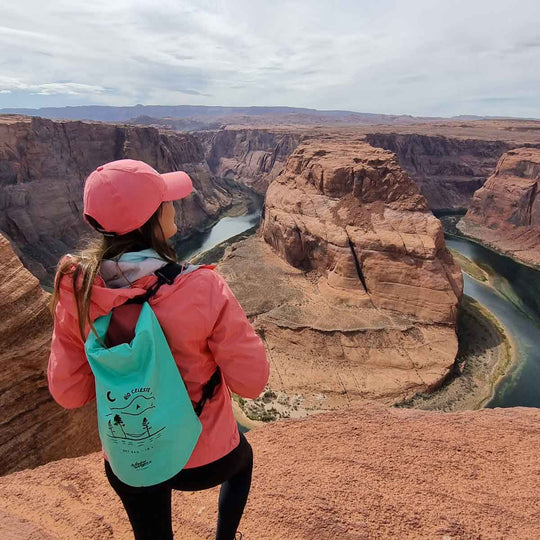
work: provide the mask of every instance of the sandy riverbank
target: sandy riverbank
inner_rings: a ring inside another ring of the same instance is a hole
[[[460,346],[455,369],[441,385],[439,389],[430,394],[418,394],[398,406],[428,410],[452,411],[475,410],[482,408],[493,396],[495,388],[502,377],[506,374],[517,359],[516,346],[512,339],[492,313],[472,298],[465,296],[461,305],[458,326],[458,331]]]
[[[458,331],[460,347],[454,372],[450,374],[438,390],[430,394],[420,394],[404,402],[400,406],[430,410],[455,411],[480,409],[492,399],[497,385],[517,360],[517,347],[511,336],[497,318],[486,308],[472,298],[465,296],[461,305],[458,323]],[[451,250],[464,272],[474,279],[482,281],[491,286],[491,275],[471,260],[455,250]]]
[[[438,389],[430,393],[420,393],[407,400],[394,404],[395,407],[451,412],[481,409],[492,397],[496,386],[517,359],[516,347],[511,338],[493,314],[472,298],[465,296],[460,309],[458,328],[460,347],[454,370],[441,385]],[[245,400],[241,403],[234,402],[237,421],[251,430],[265,423],[258,420],[252,420],[248,417],[263,418],[269,421],[285,418],[298,418],[323,412],[304,408],[301,395],[291,397],[268,390],[255,400]]]

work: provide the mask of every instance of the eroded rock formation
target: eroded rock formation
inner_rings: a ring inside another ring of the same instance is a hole
[[[418,185],[421,192],[426,198],[431,210],[464,210],[468,208],[475,191],[480,188],[487,178],[493,171],[500,156],[510,148],[513,144],[499,140],[463,139],[434,135],[385,133],[371,133],[366,135],[366,140],[374,146],[384,148],[395,153],[400,164]]]
[[[288,132],[281,129],[266,130],[262,129],[232,129],[212,132],[201,132],[193,134],[203,145],[207,161],[212,173],[221,178],[227,178],[243,184],[263,194],[272,180],[281,172],[289,155],[299,143],[302,137],[300,133],[293,131]]]
[[[477,239],[496,249],[530,265],[540,268],[540,148],[518,148],[509,151],[502,156],[493,175],[489,177],[483,187],[476,192],[467,214],[458,224],[458,228],[467,235]]]
[[[73,411],[62,409],[49,395],[46,372],[52,328],[52,318],[47,307],[49,294],[42,290],[37,279],[23,267],[6,238],[0,234],[0,273],[2,280],[0,291],[0,402],[1,419],[0,430],[0,474],[35,466],[64,457],[81,455],[99,449],[99,441],[96,430],[87,428],[96,425],[95,403]]]
[[[461,294],[461,274],[445,246],[442,224],[432,215],[417,187],[400,167],[392,154],[364,143],[327,140],[313,140],[301,145],[291,156],[284,172],[267,191],[262,233],[266,241],[284,258],[295,267],[327,274],[330,287],[357,291],[366,297],[378,308],[385,308],[423,320],[447,323],[455,322],[455,309]]]
[[[457,350],[455,327],[457,305],[462,293],[462,274],[446,248],[441,223],[430,213],[424,198],[390,152],[372,147],[363,141],[314,139],[304,141],[291,155],[282,174],[276,178],[267,191],[261,235],[232,247],[219,266],[267,344],[272,366],[270,383],[271,389],[303,395],[306,409],[323,409],[343,406],[361,397],[379,398],[389,403],[416,392],[436,388],[452,366]]]
[[[103,163],[124,158],[141,159],[161,172],[184,170],[190,174],[194,183],[194,194],[186,200],[176,201],[179,234],[185,236],[197,229],[201,229],[231,204],[232,196],[220,182],[214,178],[206,164],[202,147],[196,139],[188,134],[162,133],[154,128],[114,125],[87,122],[53,121],[35,117],[11,116],[0,116],[0,228],[20,250],[24,264],[38,277],[52,276],[59,257],[80,244],[81,238],[94,232],[82,220],[82,196],[85,179],[92,170]]]
[[[253,481],[247,506],[239,528],[246,538],[260,540],[291,538],[299,540],[323,540],[373,538],[507,538],[527,540],[540,537],[538,465],[540,458],[540,410],[521,407],[452,413],[387,408],[365,402],[360,408],[320,415],[302,420],[278,422],[246,434],[255,452]],[[95,453],[83,458],[61,460],[32,470],[16,473],[0,479],[0,528],[3,540],[61,538],[132,539],[133,535],[121,503],[105,478],[101,453]],[[214,537],[218,492],[217,488],[192,493],[174,492],[172,503],[173,529],[177,538],[196,540]]]

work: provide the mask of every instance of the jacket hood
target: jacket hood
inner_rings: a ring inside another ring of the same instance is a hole
[[[147,288],[157,281],[157,276],[153,275],[144,276],[134,282],[132,287],[128,288],[109,288],[101,276],[97,275],[92,286],[90,309],[90,319],[93,321],[97,318],[110,312],[112,309],[121,305],[127,300],[136,296],[144,294]],[[73,281],[71,275],[66,275],[62,277],[60,284],[60,298],[59,303],[77,319],[77,310],[73,286]],[[80,286],[81,280],[80,278],[77,286]]]
[[[135,279],[131,286],[114,288],[108,287],[106,282],[101,275],[97,275],[92,286],[89,318],[93,321],[97,318],[110,312],[112,309],[121,305],[131,298],[144,294],[148,288],[152,286],[157,281],[157,277],[153,272],[162,265],[150,270],[149,274]],[[77,320],[77,308],[73,288],[73,281],[71,275],[64,275],[60,282],[60,291],[59,304]],[[201,265],[200,268],[205,268],[214,269],[216,265]],[[176,282],[185,279],[184,274],[174,281]],[[161,289],[156,294],[156,298],[160,295]],[[79,278],[78,286],[80,286],[81,278]],[[89,332],[89,325],[87,324],[87,329]]]
[[[126,253],[119,257],[112,259],[104,259],[102,261],[99,273],[105,282],[106,286],[110,288],[128,288],[137,280],[142,277],[151,274],[163,266],[167,264],[167,261],[160,257],[158,253],[152,249],[147,249],[137,252],[132,252]]]

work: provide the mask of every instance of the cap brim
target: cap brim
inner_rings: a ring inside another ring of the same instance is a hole
[[[193,191],[193,185],[191,179],[188,174],[182,171],[174,172],[161,174],[161,175],[165,182],[166,187],[166,191],[164,195],[163,201],[172,201],[182,199],[188,196]]]

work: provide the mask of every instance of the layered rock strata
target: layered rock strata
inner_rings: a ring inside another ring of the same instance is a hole
[[[293,131],[254,129],[225,129],[212,132],[207,131],[192,134],[203,144],[207,162],[213,174],[221,178],[226,178],[245,185],[263,195],[272,180],[282,171],[288,157],[303,137],[299,132]]]
[[[452,413],[386,408],[365,402],[361,407],[300,420],[278,422],[247,434],[256,456],[250,496],[239,528],[246,538],[261,540],[288,538],[307,540],[394,538],[410,539],[425,538],[507,538],[527,540],[540,537],[540,522],[538,518],[540,444],[540,410],[521,407]],[[95,453],[82,458],[61,460],[30,471],[19,472],[0,479],[0,528],[3,540],[61,538],[132,539],[133,535],[123,507],[105,477],[101,454]],[[174,492],[172,503],[173,529],[176,537],[186,540],[214,538],[219,486],[208,490],[190,493]]]
[[[371,146],[362,141],[310,140],[302,143],[291,155],[284,170],[268,188],[260,235],[238,244],[228,251],[219,266],[266,343],[272,365],[270,384],[272,389],[304,397],[304,408],[316,410],[345,406],[362,397],[376,398],[391,403],[405,396],[437,388],[452,366],[458,349],[455,328],[457,306],[462,294],[462,275],[445,246],[442,225],[429,211],[425,200],[391,153]]]
[[[3,277],[0,292],[0,409],[1,413],[0,434],[0,475],[26,468],[30,468],[64,457],[81,455],[99,449],[99,442],[96,430],[87,428],[96,425],[95,404],[72,411],[67,411],[54,402],[48,391],[47,376],[47,365],[52,327],[52,320],[47,305],[50,295],[42,290],[37,279],[23,267],[6,238],[0,234],[0,273]]]
[[[82,219],[82,197],[85,179],[92,170],[106,162],[127,158],[144,160],[160,172],[185,169],[194,181],[194,194],[186,200],[175,202],[179,235],[186,236],[196,230],[201,230],[231,204],[232,196],[223,184],[214,178],[206,164],[202,147],[196,139],[187,134],[163,133],[154,128],[114,125],[85,122],[53,121],[36,117],[8,116],[0,116],[0,230],[7,234],[20,251],[24,264],[39,278],[50,277],[60,256],[80,245],[81,239],[94,233]]]
[[[417,187],[400,167],[393,154],[358,141],[313,140],[301,145],[291,156],[283,173],[270,187],[266,195],[262,233],[266,242],[294,267],[327,275],[328,284],[332,287],[356,291],[360,296],[367,296],[375,307],[388,309],[422,320],[445,323],[455,323],[455,309],[461,294],[461,273],[445,246],[442,225],[431,213]]]
[[[493,171],[501,155],[512,147],[511,143],[500,140],[462,139],[434,135],[386,133],[371,133],[366,135],[366,140],[372,145],[386,149],[395,153],[400,164],[418,185],[421,193],[425,196],[431,209],[435,211],[464,210],[468,208],[475,191],[481,187],[487,178]]]
[[[395,153],[400,164],[418,185],[432,211],[466,211],[475,191],[481,187],[487,178],[494,170],[500,155],[519,144],[511,139],[513,132],[488,133],[492,139],[479,137],[480,133],[474,129],[475,123],[461,124],[462,128],[470,128],[477,138],[465,137],[443,125],[440,132],[449,131],[448,135],[433,133],[423,133],[425,125],[416,126],[419,133],[414,133],[414,128],[409,128],[409,134],[389,131],[390,126],[359,127],[356,132],[349,129],[328,129],[328,134],[336,138],[365,136],[366,141],[371,145],[389,150]],[[291,126],[287,131],[283,128],[249,129],[232,128],[192,133],[203,144],[207,161],[212,171],[216,176],[229,178],[253,188],[264,194],[268,185],[281,171],[288,157],[304,138],[325,135],[321,128],[308,131],[300,126]]]
[[[509,151],[502,156],[494,173],[475,194],[468,212],[458,224],[458,228],[464,233],[526,264],[540,268],[540,148],[518,148]]]

